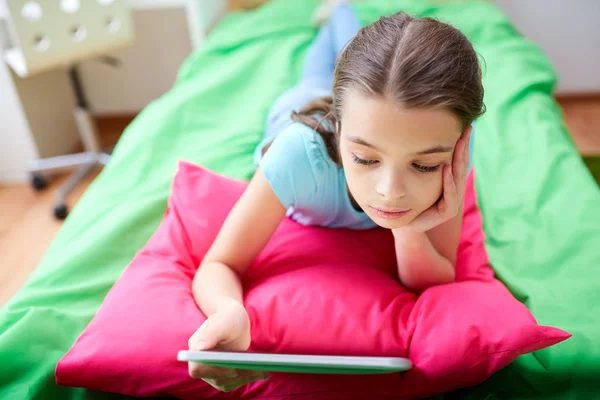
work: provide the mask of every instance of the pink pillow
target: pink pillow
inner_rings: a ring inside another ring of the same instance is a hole
[[[290,220],[284,220],[273,238],[251,267],[246,280],[246,303],[252,322],[252,351],[320,354],[408,356],[416,367],[407,373],[369,376],[313,375],[274,373],[269,380],[249,385],[230,393],[222,393],[188,376],[186,364],[176,360],[177,351],[187,348],[187,340],[205,319],[195,304],[190,289],[193,275],[228,212],[245,187],[245,183],[232,180],[188,163],[180,163],[165,216],[157,232],[137,255],[108,295],[97,314],[56,368],[56,380],[60,384],[136,396],[173,396],[178,398],[319,399],[411,398],[432,395],[479,383],[522,354],[539,350],[565,340],[571,335],[555,328],[539,326],[528,310],[511,295],[493,276],[484,247],[480,213],[476,207],[472,173],[468,181],[456,283],[431,288],[418,297],[404,289],[397,280],[392,236],[387,230],[353,231],[302,226]]]

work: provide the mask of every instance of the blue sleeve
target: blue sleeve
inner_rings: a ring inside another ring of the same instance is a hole
[[[315,161],[310,146],[313,134],[312,129],[297,123],[291,125],[278,134],[258,165],[277,196],[286,208],[293,207],[297,208],[309,204],[316,197],[318,186],[317,181],[318,177],[315,170]]]

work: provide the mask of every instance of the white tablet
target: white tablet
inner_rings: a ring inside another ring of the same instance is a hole
[[[394,357],[333,356],[305,355],[273,354],[242,352],[208,351],[191,351],[187,350],[178,352],[178,360],[182,361],[193,362],[214,366],[227,368],[276,372],[336,374],[380,374],[409,371],[413,366],[409,359]]]

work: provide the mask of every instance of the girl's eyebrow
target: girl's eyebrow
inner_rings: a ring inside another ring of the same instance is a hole
[[[438,145],[432,147],[416,153],[418,155],[424,155],[438,153],[445,153],[453,151],[453,147],[449,147]]]
[[[414,153],[417,155],[425,155],[439,153],[445,153],[453,151],[453,147],[450,147],[439,145]],[[346,139],[354,143],[368,147],[378,151],[382,151],[378,147],[358,137],[352,136],[348,136]]]
[[[371,148],[375,150],[380,151],[380,149],[376,146],[358,137],[352,136],[348,136],[347,139],[348,140],[357,144],[365,146]]]

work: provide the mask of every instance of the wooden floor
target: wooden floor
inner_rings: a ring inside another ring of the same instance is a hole
[[[57,190],[68,176],[61,176],[53,180],[47,189],[41,192],[37,192],[27,185],[0,186],[0,308],[12,297],[25,282],[40,261],[54,236],[63,223],[53,217],[53,211]],[[97,126],[105,146],[111,146],[115,144],[124,129],[133,117],[106,118],[98,121]],[[100,171],[99,167],[84,179],[67,198],[67,206],[72,207],[80,197]]]
[[[0,186],[0,308],[23,285],[39,262],[51,241],[61,225],[52,215],[56,190],[67,177],[61,177],[52,183],[47,190],[37,193],[27,185]],[[561,99],[560,102],[565,112],[565,120],[571,131],[575,142],[582,155],[600,154],[600,95],[596,97]],[[126,125],[130,122],[132,117],[123,117],[98,120],[98,128],[106,145],[114,144]],[[100,171],[96,171],[85,179],[68,198],[69,207],[73,205]]]
[[[560,99],[560,103],[563,109],[565,121],[571,133],[576,146],[582,155],[600,155],[600,95],[586,98],[566,98]]]

